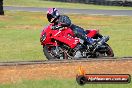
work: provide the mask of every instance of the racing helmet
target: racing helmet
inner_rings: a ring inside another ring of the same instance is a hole
[[[52,23],[56,21],[59,15],[59,11],[55,8],[49,8],[47,12],[47,18],[50,23]]]

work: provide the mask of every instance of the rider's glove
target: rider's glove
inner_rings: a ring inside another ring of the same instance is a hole
[[[50,29],[56,30],[59,29],[57,30],[62,30],[64,28],[61,26],[52,26],[52,28]]]
[[[56,30],[56,26],[52,26],[51,28],[52,30]]]

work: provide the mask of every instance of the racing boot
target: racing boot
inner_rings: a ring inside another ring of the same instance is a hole
[[[87,41],[86,39],[87,43],[87,48],[92,49],[94,49],[96,44],[96,41],[94,39],[90,38],[87,37]]]

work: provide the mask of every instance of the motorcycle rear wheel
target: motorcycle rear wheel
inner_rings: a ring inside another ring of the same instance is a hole
[[[103,51],[98,52],[97,58],[98,57],[114,57],[114,53],[112,49],[109,45],[105,43],[104,46],[108,47],[107,48],[107,50],[102,52]]]
[[[111,47],[107,44],[106,45],[108,49],[108,51],[106,53],[108,57],[114,57],[114,53]]]

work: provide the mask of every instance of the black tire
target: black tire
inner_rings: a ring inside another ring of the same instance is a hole
[[[46,46],[43,46],[43,50],[44,54],[48,60],[49,60],[60,59],[56,57],[55,57],[52,55],[51,54],[48,49],[48,45],[44,45]],[[63,59],[67,59],[67,55],[64,51],[63,54]]]
[[[111,47],[107,44],[106,45],[108,49],[108,51],[106,53],[108,57],[114,57],[114,53]]]
[[[95,57],[114,57],[114,54],[112,49],[109,45],[105,43],[104,46],[107,47],[100,50],[97,52],[96,51]],[[105,50],[104,51],[104,49],[105,49]]]
[[[54,59],[48,51],[48,47],[45,45],[44,47],[43,45],[43,50],[44,54],[48,60],[50,60]]]

